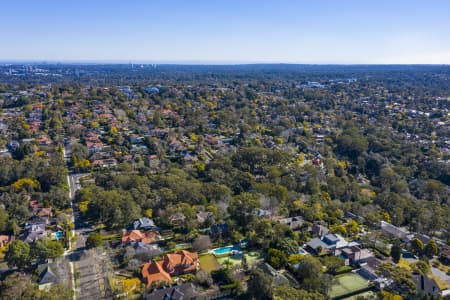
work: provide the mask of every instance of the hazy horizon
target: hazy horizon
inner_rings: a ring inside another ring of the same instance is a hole
[[[348,65],[397,64],[450,64],[450,20],[446,14],[450,9],[450,2],[443,0],[402,0],[394,1],[382,0],[370,2],[353,0],[290,1],[286,0],[208,1],[203,0],[188,2],[179,0],[165,1],[158,0],[152,1],[137,0],[125,2],[116,0],[89,1],[85,0],[57,2],[49,0],[38,1],[19,0],[2,4],[4,15],[0,22],[0,32],[5,41],[0,50],[0,62],[86,62],[178,64],[326,64]]]

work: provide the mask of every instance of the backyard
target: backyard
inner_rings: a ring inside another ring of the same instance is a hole
[[[332,286],[329,295],[332,299],[338,298],[365,290],[369,288],[369,284],[368,281],[359,275],[354,273],[349,273],[334,277],[336,280]]]
[[[209,272],[220,269],[221,266],[220,265],[214,255],[208,254],[204,254],[206,255],[201,255],[199,258],[200,268],[206,272]]]
[[[238,254],[230,256],[218,258],[218,262],[223,266],[226,266],[228,260],[233,266],[236,265],[241,264],[242,260],[242,255],[245,255],[248,265],[251,266],[255,265],[260,259],[261,258],[259,253],[252,251],[254,252],[250,252],[243,254]]]

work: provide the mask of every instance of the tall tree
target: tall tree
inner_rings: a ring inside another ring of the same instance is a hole
[[[30,250],[30,246],[26,243],[20,240],[16,240],[10,244],[6,253],[5,254],[5,260],[9,267],[16,267],[22,271],[30,265],[31,261]]]

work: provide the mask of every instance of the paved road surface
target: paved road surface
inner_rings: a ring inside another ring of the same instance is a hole
[[[71,266],[72,278],[77,277],[77,283],[73,281],[72,286],[75,286],[74,299],[92,300],[103,299],[100,283],[103,279],[103,274],[101,264],[103,263],[95,251],[85,251],[85,244],[87,235],[94,230],[90,225],[82,221],[78,206],[73,203],[77,190],[81,188],[80,179],[90,174],[73,173],[69,167],[71,152],[69,143],[64,146],[64,156],[69,172],[68,178],[69,192],[72,210],[72,221],[74,224],[74,231],[71,233],[76,236],[75,249],[70,249],[66,255],[70,262]],[[73,275],[76,271],[77,276]]]

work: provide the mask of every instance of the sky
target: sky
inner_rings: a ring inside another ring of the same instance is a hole
[[[450,0],[230,0],[0,0],[0,61],[142,62],[151,63],[295,63],[318,64],[450,64]]]

